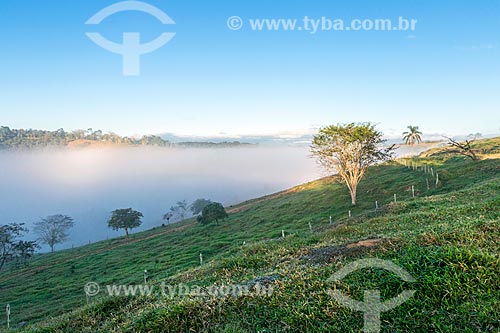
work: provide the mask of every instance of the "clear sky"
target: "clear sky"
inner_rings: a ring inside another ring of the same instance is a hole
[[[418,125],[426,133],[466,134],[479,132],[493,134],[500,131],[500,1],[492,0],[397,0],[346,0],[342,1],[310,0],[244,0],[232,1],[146,0],[168,14],[177,24],[165,26],[148,14],[137,12],[122,12],[109,17],[98,26],[90,27],[84,23],[99,10],[118,1],[102,0],[0,0],[0,124],[18,128],[64,129],[97,128],[125,135],[168,132],[189,135],[301,133],[316,127],[340,122],[369,121],[380,123],[379,128],[389,135],[400,134],[408,124]],[[347,20],[388,18],[395,20],[400,16],[417,19],[416,31],[320,31],[315,34],[305,31],[251,31],[247,20],[258,18],[295,18],[301,20],[304,16]],[[150,41],[164,31],[177,33],[174,39],[162,48],[141,58],[141,76],[125,78],[121,72],[121,56],[104,50],[89,40],[84,33],[95,30],[107,38],[119,42],[123,32],[140,32],[142,40]],[[228,30],[226,21],[233,14],[242,17],[245,26],[239,31]]]

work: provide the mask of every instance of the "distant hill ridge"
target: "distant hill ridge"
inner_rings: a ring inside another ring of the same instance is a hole
[[[0,126],[0,149],[19,149],[21,150],[48,147],[69,147],[76,148],[83,147],[124,146],[147,146],[170,147],[197,148],[232,147],[237,147],[251,144],[243,143],[238,141],[228,142],[187,142],[173,143],[156,135],[145,135],[140,138],[121,136],[112,132],[105,133],[101,130],[94,130],[90,128],[86,130],[76,130],[68,132],[61,128],[55,131],[28,129],[12,129],[6,126]]]

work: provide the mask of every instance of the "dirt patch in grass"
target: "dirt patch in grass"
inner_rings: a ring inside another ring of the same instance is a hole
[[[253,288],[258,285],[267,285],[272,284],[280,279],[280,276],[275,274],[272,274],[274,275],[258,277],[255,279],[248,281],[247,284],[250,288]]]
[[[307,256],[305,256],[306,261],[311,264],[323,264],[335,262],[347,257],[348,258],[357,257],[363,254],[369,253],[379,248],[383,243],[388,242],[388,240],[380,239],[367,239],[352,243],[348,243],[338,246],[334,246],[312,249]]]

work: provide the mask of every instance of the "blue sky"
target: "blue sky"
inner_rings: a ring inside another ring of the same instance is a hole
[[[118,1],[100,0],[2,0],[0,4],[0,124],[17,128],[72,129],[93,127],[126,135],[137,134],[169,133],[206,136],[219,135],[282,134],[305,133],[319,126],[354,121],[371,121],[379,124],[379,128],[389,135],[399,135],[408,124],[420,125],[424,133],[466,134],[479,132],[494,134],[500,131],[500,19],[500,1],[363,0],[335,1],[313,0],[192,1],[180,0],[146,0],[167,13],[177,24],[163,27],[155,18],[140,12],[117,13],[95,28],[84,24],[94,13]],[[246,20],[257,18],[282,18],[301,19],[306,15],[313,18],[368,19],[388,18],[395,20],[400,16],[418,19],[417,29],[413,32],[350,31],[338,32],[324,31],[313,34],[303,31],[251,31]],[[99,32],[109,40],[120,41],[123,32],[140,32],[144,41],[152,40],[165,31],[177,33],[175,38],[162,48],[141,58],[141,77],[124,77],[121,72],[121,57],[97,46],[84,35],[91,30]],[[227,17],[239,15],[246,24],[240,31],[232,31],[226,27]]]

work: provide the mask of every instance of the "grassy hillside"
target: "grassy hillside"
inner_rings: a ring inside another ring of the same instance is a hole
[[[364,289],[379,289],[384,299],[392,298],[407,288],[416,290],[415,296],[401,306],[382,315],[382,331],[401,332],[498,332],[500,328],[499,240],[500,232],[500,164],[495,155],[499,153],[500,139],[480,141],[484,161],[472,162],[439,149],[411,161],[419,165],[417,170],[395,162],[373,167],[359,187],[359,206],[352,208],[347,190],[329,177],[230,208],[230,217],[218,226],[203,226],[190,221],[134,235],[129,240],[117,239],[39,257],[26,268],[0,273],[0,304],[11,303],[13,325],[23,322],[37,324],[27,330],[39,332],[252,332],[311,331],[360,332],[363,325],[363,315],[339,304],[327,294],[335,285],[327,281],[334,272],[356,259],[373,257],[390,260],[406,269],[416,279],[415,283],[403,283],[391,273],[377,269],[366,269],[349,275],[337,288],[361,301]],[[83,288],[88,281],[95,281],[101,285],[142,283],[144,268],[149,271],[152,285],[159,287],[160,283],[207,287],[234,284],[253,286],[255,281],[267,282],[273,289],[271,296],[205,297],[186,296],[170,298],[159,295],[139,297],[106,297],[103,292],[87,301]],[[199,268],[199,252],[204,256],[205,264]],[[416,198],[412,197],[411,186],[416,188]],[[439,184],[435,183],[435,172],[439,173]],[[381,208],[375,211],[376,200]],[[287,237],[281,238],[282,229]],[[329,215],[334,223],[330,226]]]

